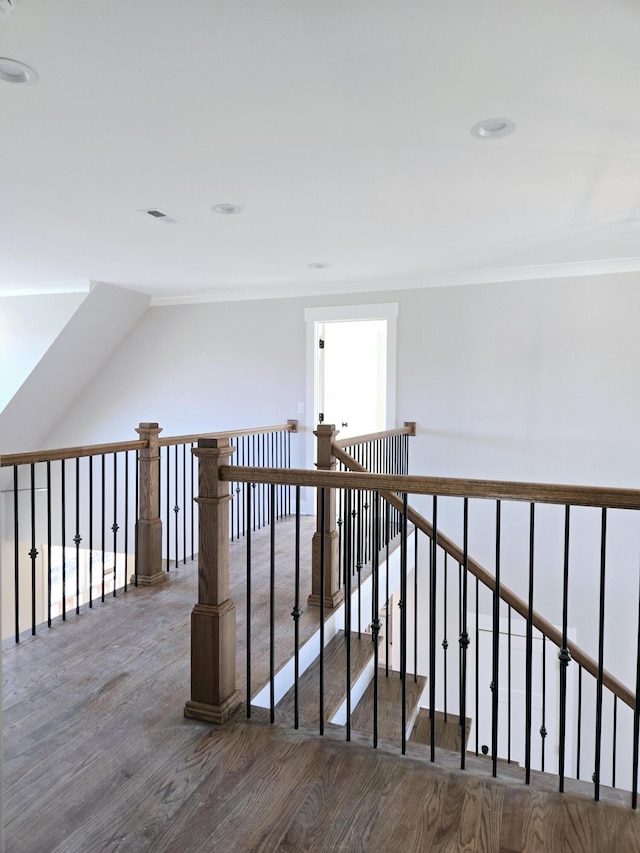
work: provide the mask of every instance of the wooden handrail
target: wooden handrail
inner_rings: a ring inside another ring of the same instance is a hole
[[[291,432],[296,433],[298,430],[298,420],[293,419],[284,424],[252,428],[232,430],[226,430],[217,432],[167,437],[159,438],[159,446],[165,446],[192,443],[196,442],[200,439],[217,439],[256,435],[264,433],[277,432]]]
[[[10,467],[50,461],[57,461],[75,458],[146,449],[147,441],[138,439],[129,441],[80,446],[47,450],[13,453],[0,456],[0,467]],[[158,442],[159,446],[164,446],[194,442],[201,438],[222,438],[251,435],[269,432],[298,432],[298,420],[290,420],[285,424],[237,430],[227,430],[218,432],[160,438]]]
[[[605,669],[603,675],[603,683],[611,692],[632,709],[635,709],[635,694]],[[559,648],[563,646],[562,633],[551,623],[535,611],[532,611],[532,623],[539,631]],[[599,669],[597,662],[571,641],[567,641],[567,646],[572,658],[597,680]],[[500,598],[526,620],[529,614],[528,605],[509,588],[500,584]],[[493,593],[495,590],[495,577],[479,563],[467,555],[466,563],[470,572]],[[439,546],[460,565],[464,565],[464,553],[462,549],[438,530],[437,541]],[[418,512],[409,506],[407,513],[408,518],[414,525],[431,539],[433,539],[433,525]],[[334,448],[336,457],[355,472],[361,472],[365,470],[356,460],[338,448]],[[381,492],[381,496],[396,509],[403,511],[403,502],[397,495],[390,492]]]
[[[403,504],[397,493],[405,493],[529,501],[534,502],[631,509],[640,509],[640,490],[609,489],[493,481],[460,480],[413,476],[367,474],[361,465],[334,443],[334,453],[337,459],[355,470],[345,472],[224,466],[220,468],[220,479],[229,482],[249,482],[329,488],[351,488],[378,491],[385,500],[401,512]],[[635,708],[635,695],[608,671],[603,672],[603,684],[631,708]],[[569,640],[567,647],[573,659],[594,677],[598,677],[598,663]],[[535,611],[532,615],[533,625],[557,646],[562,647],[562,633]],[[524,618],[528,618],[528,605],[513,592],[501,584],[500,597]],[[472,558],[467,558],[468,570],[491,590],[495,590],[495,580],[489,571]],[[461,549],[445,535],[438,532],[438,543],[457,563],[463,563],[464,555]],[[408,519],[431,539],[433,535],[432,525],[419,513],[409,506]]]
[[[64,460],[74,458],[145,449],[148,443],[143,440],[130,440],[130,441],[73,447],[57,449],[7,454],[0,456],[0,467],[9,467],[43,462]]]
[[[399,475],[330,471],[315,471],[304,469],[284,469],[231,466],[221,468],[221,478],[230,482],[253,482],[333,488],[344,488],[428,495],[475,498],[480,499],[505,500],[618,509],[640,510],[640,490],[513,482],[441,478],[410,475]],[[334,444],[336,458],[342,460],[343,450]]]
[[[416,432],[416,426],[415,422],[405,422],[404,427],[372,433],[337,440],[334,444],[341,448],[351,447],[357,444],[362,444],[398,435],[404,435],[415,436]]]

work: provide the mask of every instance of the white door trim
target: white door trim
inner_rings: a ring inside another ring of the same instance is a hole
[[[316,361],[315,355],[316,335],[316,327],[317,323],[365,320],[387,320],[387,381],[386,428],[396,428],[396,364],[398,303],[379,303],[375,304],[328,306],[304,309],[307,329],[306,338],[306,412],[305,419],[308,426],[306,446],[306,468],[315,468],[315,438],[313,434],[316,425],[312,421],[315,409],[315,402],[314,398]],[[309,512],[315,512],[310,507]]]

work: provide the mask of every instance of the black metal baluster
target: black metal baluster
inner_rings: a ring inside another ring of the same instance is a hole
[[[19,562],[19,500],[18,477],[18,467],[13,465],[14,531],[14,603],[15,642],[19,643]]]
[[[105,490],[105,454],[101,454],[101,549],[102,581],[101,600],[104,604],[105,598],[105,576],[106,572],[105,565],[106,533],[106,513]]]
[[[183,521],[183,564],[186,565],[187,559],[186,553],[187,549],[187,511],[187,479],[186,472],[187,468],[186,459],[186,443],[182,443],[182,483],[183,487],[182,491]]]
[[[134,545],[134,584],[136,588],[138,585],[138,527],[139,505],[139,470],[140,466],[139,459],[139,451],[136,449],[135,456],[135,512]]]
[[[403,755],[406,755],[407,699],[407,642],[408,600],[407,555],[408,543],[407,539],[408,529],[407,525],[408,507],[408,495],[404,492],[403,499],[401,541],[401,567],[402,599],[401,630],[402,664],[401,668],[402,684],[402,713],[401,717],[402,733],[401,750]]]
[[[348,571],[345,580],[345,623],[346,645],[346,740],[350,742],[351,736],[351,641],[352,619],[351,576]],[[355,536],[356,540],[354,551],[358,548],[359,530],[356,528],[349,531],[348,536],[351,548],[352,537]],[[358,491],[357,499],[361,500],[361,493]]]
[[[32,635],[36,635],[36,559],[39,553],[36,548],[36,525],[35,502],[35,464],[31,462],[30,469],[30,497],[31,519],[31,548],[29,554],[31,561],[31,609]]]
[[[611,785],[614,789],[616,786],[616,767],[617,745],[617,697],[614,693],[613,700],[613,724],[612,747],[612,781]]]
[[[430,761],[435,762],[435,747],[436,725],[435,709],[436,701],[436,654],[437,588],[437,549],[438,545],[437,526],[437,511],[438,507],[437,496],[433,495],[433,529],[430,552],[430,621],[429,632],[430,638],[429,643],[430,661],[429,672],[430,690],[429,711],[431,728],[430,739]]]
[[[567,669],[571,658],[568,649],[568,597],[569,563],[570,519],[570,507],[568,504],[565,508],[564,564],[563,573],[562,633],[562,647],[559,651],[558,656],[560,662],[559,671],[560,680],[559,689],[559,753],[558,757],[559,769],[559,791],[564,793],[565,759],[566,718],[567,684]]]
[[[62,573],[61,577],[62,589],[62,619],[66,622],[66,493],[66,478],[65,459],[61,460],[61,539],[62,561]]]
[[[526,784],[530,785],[531,763],[531,740],[532,718],[532,690],[533,626],[534,564],[534,540],[535,518],[535,504],[531,502],[530,507],[529,540],[529,566],[528,589],[528,606],[526,626],[526,660],[525,683],[525,700],[526,704],[525,717],[525,762]]]
[[[252,567],[252,534],[251,525],[247,525],[246,534],[246,637],[246,710],[247,718],[251,718],[251,627],[252,605],[251,593],[252,593],[251,583]],[[246,491],[247,513],[247,517],[250,518],[252,513],[252,498],[253,490],[249,487]]]
[[[274,724],[275,716],[275,524],[271,522],[270,537],[270,722]],[[272,501],[275,494],[275,484],[270,484],[270,491]]]
[[[414,529],[414,647],[413,651],[414,655],[414,683],[417,683],[417,670],[418,648],[418,530],[416,526]]]
[[[195,553],[195,538],[194,509],[195,505],[194,496],[194,455],[193,453],[194,445],[193,441],[190,445],[190,500],[191,540],[191,561],[193,561]]]
[[[604,656],[604,632],[605,610],[605,582],[606,554],[607,510],[602,508],[601,533],[600,589],[598,660],[598,670],[596,700],[596,726],[594,798],[598,802],[600,794],[601,735],[602,725],[602,699]]]
[[[638,606],[637,639],[636,646],[636,681],[635,702],[633,720],[633,748],[632,771],[632,783],[631,787],[632,793],[632,809],[637,810],[638,786],[639,752],[640,736],[640,581],[639,583]]]
[[[385,598],[385,677],[389,676],[390,638],[389,633],[390,597],[389,570],[389,554],[391,531],[391,519],[390,512],[391,506],[385,501],[385,559],[386,563],[385,570],[386,581]]]
[[[175,568],[178,568],[179,564],[179,519],[180,507],[178,502],[179,490],[178,450],[178,446],[174,445],[174,505],[173,509],[174,515],[174,531],[175,553]]]
[[[461,769],[465,770],[466,748],[466,702],[467,680],[467,652],[469,644],[469,639],[467,627],[468,587],[468,498],[464,498],[463,507],[463,555],[462,578],[462,628],[459,642],[461,653],[460,684],[460,699],[459,703],[460,711],[461,741]]]
[[[47,460],[46,467],[47,497],[47,621],[48,627],[51,627],[51,577],[52,555],[52,518],[51,495],[51,463]]]
[[[302,610],[300,606],[300,486],[296,486],[295,547],[295,555],[294,608],[291,614],[294,620],[294,728],[299,729],[299,620],[302,614]]]
[[[357,585],[358,621],[358,638],[361,639],[361,623],[362,619],[361,608],[361,580],[362,558],[364,528],[363,517],[363,494],[360,489],[357,496],[358,514],[358,524],[356,530],[356,559],[357,581]]]
[[[113,516],[114,520],[111,529],[113,533],[113,575],[114,581],[113,596],[115,599],[117,592],[117,535],[119,528],[117,521],[117,497],[118,493],[117,484],[118,480],[117,475],[117,453],[113,453]]]
[[[124,452],[124,470],[125,478],[124,497],[125,501],[124,510],[124,591],[128,592],[128,579],[129,563],[128,559],[129,523],[129,452]]]
[[[499,668],[499,642],[500,626],[499,622],[500,588],[500,555],[501,525],[501,502],[499,499],[496,503],[496,552],[495,585],[493,600],[493,656],[492,679],[492,774],[495,779],[497,775],[498,732]]]
[[[76,614],[79,614],[80,604],[80,544],[82,540],[80,532],[80,459],[76,457],[75,474],[75,534],[73,539],[75,546],[76,568]]]
[[[89,456],[88,463],[89,461],[89,607],[93,608],[93,507],[94,503],[93,496],[93,456]],[[140,452],[136,451],[138,458]],[[136,518],[137,520],[137,511]],[[136,567],[137,569],[137,560]],[[137,583],[137,575],[136,580]]]
[[[443,590],[444,594],[443,613],[443,626],[444,630],[442,643],[443,655],[443,700],[444,722],[448,722],[447,705],[447,651],[448,647],[447,630],[447,608],[448,588],[447,553],[444,551],[444,569]]]
[[[546,637],[544,634],[542,637],[542,721],[540,729],[541,743],[541,771],[545,772],[545,750],[546,738],[548,733],[546,727]]]
[[[479,752],[479,660],[479,581],[476,576],[475,593],[475,719],[476,723],[475,730],[475,755],[478,756]]]
[[[511,606],[508,606],[508,611],[507,615],[508,623],[508,638],[507,661],[507,762],[511,763],[512,722],[512,628],[512,611]]]
[[[166,531],[165,542],[166,540],[166,571],[170,572],[170,520],[171,516],[170,509],[170,447],[168,444],[166,448],[166,519],[165,523]]]
[[[378,739],[378,698],[379,686],[378,682],[379,670],[379,632],[382,624],[379,617],[379,551],[377,546],[372,554],[372,639],[374,646],[374,686],[373,709],[373,747],[377,749]],[[374,496],[374,518],[375,538],[376,544],[379,540],[380,530],[380,496],[377,491]]]
[[[579,664],[578,671],[578,699],[577,722],[577,748],[576,771],[576,780],[580,779],[581,742],[582,705],[582,666]]]
[[[324,537],[326,512],[325,503],[325,488],[320,488],[320,530],[324,532],[320,539],[320,553],[319,557],[320,563],[320,640],[319,663],[320,670],[319,675],[319,734],[324,736],[324,641],[325,597],[326,570],[325,559],[325,535]]]

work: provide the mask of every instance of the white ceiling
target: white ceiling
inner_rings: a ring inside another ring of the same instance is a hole
[[[40,81],[31,87],[0,83],[0,294],[79,289],[93,279],[143,291],[160,300],[316,293],[604,272],[640,268],[640,0],[245,0],[19,0],[13,13],[0,24],[0,56],[21,60],[38,70]],[[503,139],[479,140],[469,133],[474,123],[494,115],[515,120],[517,132]],[[161,224],[139,210],[159,206],[182,221],[175,225]],[[243,206],[242,215],[218,216],[210,207],[225,201]],[[325,269],[309,269],[317,260],[331,265]]]

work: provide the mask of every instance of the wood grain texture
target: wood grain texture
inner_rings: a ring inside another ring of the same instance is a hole
[[[380,668],[378,676],[378,736],[394,740],[402,739],[402,681],[398,672],[391,671],[386,676],[384,668]],[[373,735],[374,680],[372,680],[352,715],[352,727],[361,732]],[[426,676],[419,676],[415,682],[413,676],[409,674],[406,680],[406,718],[408,727],[413,718],[427,682]]]
[[[222,479],[231,482],[273,483],[277,485],[291,485],[387,491],[401,493],[518,501],[579,506],[604,507],[622,509],[640,509],[640,490],[521,482],[444,478],[409,475],[393,475],[355,472],[325,471],[321,472],[302,469],[253,468],[244,466],[224,467],[221,472]],[[334,454],[340,461],[344,452],[334,443]]]
[[[401,757],[398,743],[381,739],[375,751],[366,735],[345,743],[345,730],[328,725],[322,739],[314,726],[294,731],[289,715],[278,712],[278,724],[270,727],[257,709],[249,723],[240,713],[223,727],[183,719],[183,705],[189,689],[189,618],[197,593],[196,566],[189,564],[172,571],[165,586],[134,590],[90,611],[86,609],[17,646],[7,642],[3,652],[4,819],[6,848],[13,853],[194,853],[263,851],[434,851],[535,851],[596,853],[640,851],[640,816],[617,801],[621,794],[602,789],[603,800],[595,805],[584,792],[592,786],[575,784],[564,796],[556,793],[556,779],[533,773],[532,787],[523,785],[521,769],[499,767],[499,780],[490,777],[490,763],[468,757],[468,772],[455,769],[459,756],[438,750],[436,766],[431,764],[425,746],[409,743],[406,757]],[[231,593],[238,605],[241,596],[235,586],[244,573],[241,545],[231,551]],[[284,653],[291,654],[290,635],[283,630]],[[279,543],[285,542],[287,522],[279,523]],[[291,559],[285,552],[277,558],[284,571]]]
[[[456,715],[448,714],[446,722],[442,711],[435,711],[436,724],[435,731],[435,745],[440,748],[460,754],[462,742],[462,729],[460,723],[460,718]],[[411,735],[410,741],[427,745],[431,744],[431,722],[429,710],[425,708],[421,708],[416,719]],[[466,717],[465,730],[465,749],[468,741],[472,721]]]
[[[341,630],[325,647],[324,662],[324,698],[325,720],[330,721],[336,714],[346,695],[346,660],[348,639]],[[299,679],[299,712],[302,719],[308,723],[318,723],[320,718],[320,697],[319,688],[320,666],[318,657]],[[352,633],[350,637],[351,665],[351,683],[352,686],[374,656],[372,635]],[[278,705],[278,710],[292,715],[294,709],[294,687],[292,687]]]
[[[467,565],[469,571],[492,592],[495,590],[495,577],[477,561],[467,556],[466,562],[463,549],[438,530],[437,539],[439,547],[461,565]],[[629,707],[635,710],[635,694],[608,671],[603,670],[603,685]],[[562,648],[563,642],[562,633],[551,623],[537,612],[532,611],[532,624],[558,648]],[[569,639],[567,646],[572,658],[597,680],[598,677],[598,663]],[[500,589],[500,598],[525,619],[528,619],[528,604],[502,583]],[[409,505],[407,514],[408,520],[429,538],[433,540],[434,533],[433,524]],[[360,473],[365,471],[364,467],[352,457],[334,445],[334,451],[338,459],[353,472]],[[403,504],[399,497],[391,491],[381,491],[382,497],[397,510],[403,512]]]

